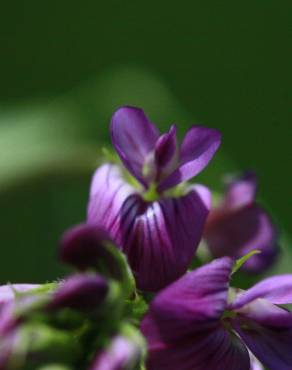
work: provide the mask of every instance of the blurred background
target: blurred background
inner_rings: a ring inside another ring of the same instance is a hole
[[[109,144],[108,124],[113,111],[122,104],[141,106],[163,131],[173,122],[177,123],[181,135],[193,122],[220,129],[223,134],[223,143],[217,157],[197,180],[208,184],[212,189],[219,190],[222,177],[225,173],[251,168],[257,171],[260,183],[259,199],[272,214],[284,236],[282,243],[285,252],[276,269],[291,272],[292,260],[289,250],[289,232],[292,226],[291,213],[291,152],[291,98],[292,74],[291,70],[292,2],[288,0],[272,1],[187,1],[183,2],[91,1],[74,2],[62,1],[16,1],[1,4],[0,25],[0,242],[0,283],[20,281],[41,282],[61,277],[65,271],[56,260],[58,240],[64,229],[85,219],[87,198],[91,175],[98,162],[101,146]]]

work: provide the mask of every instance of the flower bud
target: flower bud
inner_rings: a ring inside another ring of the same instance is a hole
[[[50,309],[57,309],[68,308],[83,311],[94,311],[104,301],[109,289],[107,281],[102,277],[98,275],[80,274],[76,274],[63,281],[54,294],[52,300],[48,305]]]
[[[3,366],[0,365],[0,370],[11,370],[34,369],[46,363],[55,363],[73,364],[79,357],[81,352],[76,337],[69,332],[67,332],[53,328],[41,323],[28,323],[22,325],[7,337],[0,340],[0,344],[1,354],[4,359],[2,362]],[[2,347],[7,352],[3,355]]]
[[[61,260],[66,263],[75,266],[80,270],[93,269],[105,276],[122,282],[126,291],[130,293],[134,288],[134,279],[128,265],[125,257],[114,245],[107,233],[101,228],[86,224],[82,225],[78,225],[72,228],[65,233],[61,241],[60,256]]]

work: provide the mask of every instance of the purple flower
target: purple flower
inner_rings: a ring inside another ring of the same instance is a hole
[[[193,271],[188,273],[168,287],[161,291],[151,303],[149,311],[142,322],[141,328],[148,342],[149,357],[147,363],[147,370],[203,370],[207,369],[218,370],[226,369],[231,370],[250,370],[251,362],[254,369],[260,369],[259,365],[254,358],[250,358],[249,351],[265,366],[272,370],[292,370],[292,313],[278,305],[292,303],[292,275],[281,275],[265,279],[246,291],[242,291],[230,288],[229,283],[233,262],[231,258],[224,257]]]
[[[227,188],[224,199],[220,205],[210,212],[204,232],[204,238],[212,255],[215,257],[229,256],[238,258],[248,253],[252,250],[256,249],[262,252],[250,258],[244,266],[244,269],[249,272],[256,273],[261,272],[270,266],[275,261],[278,251],[278,233],[270,217],[264,209],[255,202],[257,183],[254,173],[247,173],[239,179],[233,180]]]
[[[96,357],[90,369],[91,370],[130,370],[135,369],[141,357],[141,349],[139,345],[135,343],[127,337],[120,335],[118,335],[111,340],[108,348],[100,352]]]
[[[97,225],[104,227],[115,242],[125,254],[136,278],[137,285],[140,289],[152,291],[160,289],[179,277],[185,272],[193,257],[202,234],[210,203],[210,195],[208,190],[201,185],[191,186],[186,194],[178,198],[165,198],[152,202],[146,202],[136,189],[127,183],[119,166],[111,164],[105,164],[96,171],[92,183],[88,211],[88,224]]]
[[[141,109],[130,107],[121,107],[113,116],[111,126],[112,142],[124,165],[142,186],[138,189],[131,185],[127,176],[118,165],[106,164],[97,169],[92,182],[88,210],[88,223],[104,228],[122,251],[126,254],[137,281],[137,286],[141,289],[151,291],[159,290],[183,274],[192,260],[201,237],[210,205],[210,193],[203,185],[187,186],[178,194],[174,192],[170,195],[166,191],[175,186],[190,179],[206,167],[220,145],[220,136],[219,131],[198,126],[194,126],[188,131],[179,149],[177,142],[175,126],[172,126],[169,132],[160,136],[154,125],[150,122]],[[144,193],[155,192],[156,197],[148,199]]]
[[[173,124],[168,133],[160,135],[158,129],[149,121],[142,109],[131,107],[122,107],[116,111],[112,118],[111,127],[112,142],[117,152],[125,166],[134,177],[146,188],[153,182],[157,185],[158,192],[161,192],[190,179],[196,175],[204,169],[212,158],[220,145],[221,137],[219,131],[199,126],[192,126],[186,134],[179,149],[176,134],[176,128]]]

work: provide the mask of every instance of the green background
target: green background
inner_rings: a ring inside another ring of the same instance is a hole
[[[178,124],[180,135],[193,122],[220,129],[224,135],[220,153],[199,179],[218,190],[221,178],[226,172],[250,168],[257,171],[260,183],[259,197],[272,214],[283,234],[291,229],[291,132],[291,82],[292,1],[184,1],[180,2],[96,1],[69,2],[65,1],[17,1],[1,4],[0,23],[0,216],[1,233],[0,282],[21,281],[40,282],[61,277],[65,270],[56,261],[58,239],[65,228],[84,220],[90,177],[97,163],[101,146],[109,142],[108,125],[112,113],[121,104],[139,105],[163,131],[174,121]],[[290,263],[280,266],[280,270],[292,270]]]

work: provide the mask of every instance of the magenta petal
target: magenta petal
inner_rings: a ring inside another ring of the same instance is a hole
[[[241,178],[237,178],[230,182],[227,188],[224,204],[224,206],[229,208],[234,209],[249,205],[255,201],[256,194],[257,188],[257,180],[256,175],[252,172],[246,172]]]
[[[165,180],[161,182],[158,188],[160,192],[165,190],[190,179],[196,175],[204,169],[212,158],[219,147],[221,142],[221,134],[216,130],[194,125],[186,134],[181,146],[180,155],[180,164],[179,168],[169,175]]]
[[[235,329],[251,351],[263,364],[271,370],[292,370],[292,328],[271,328],[267,326],[263,326],[247,321],[237,321],[233,323]]]
[[[148,119],[143,111],[138,108],[125,106],[118,109],[113,115],[111,123],[111,130],[112,142],[117,152],[127,169],[144,185],[146,185],[142,175],[143,166],[146,158],[150,151],[154,150],[155,143],[159,136],[159,132],[155,127]]]
[[[150,203],[144,201],[134,189],[126,183],[118,166],[111,165],[105,165],[96,171],[93,181],[91,195],[88,207],[88,223],[97,226],[103,227],[126,255],[133,271],[140,289],[153,291],[160,289],[176,279],[185,272],[193,257],[201,237],[208,211],[210,194],[203,186],[191,188],[188,194],[179,198],[163,198],[159,201]]]
[[[251,288],[241,294],[238,295],[231,305],[232,309],[238,309],[259,298],[263,298],[275,304],[292,304],[292,274],[287,274],[285,275],[280,275],[268,278],[265,279],[255,285]]]

